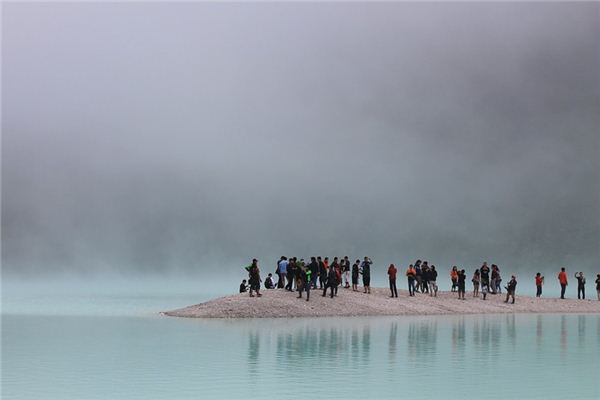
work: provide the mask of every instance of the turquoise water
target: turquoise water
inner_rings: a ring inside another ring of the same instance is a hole
[[[200,320],[160,317],[150,310],[157,306],[156,311],[203,300],[192,285],[159,290],[150,285],[146,291],[141,288],[132,296],[124,296],[122,290],[78,290],[31,294],[4,288],[2,324],[2,399],[209,399],[266,398],[289,399],[307,396],[332,398],[491,399],[521,398],[542,399],[600,399],[600,315],[526,315],[238,320]]]

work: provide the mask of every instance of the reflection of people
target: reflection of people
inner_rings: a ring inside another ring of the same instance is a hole
[[[564,297],[568,283],[567,275],[564,266],[563,268],[562,266],[561,271],[558,275],[558,279],[561,287],[561,299],[562,299],[566,298]]]
[[[239,292],[240,293],[245,293],[247,290],[247,286],[246,281],[247,283],[246,279],[243,279],[240,285]]]
[[[544,282],[544,277],[538,272],[535,277],[536,291],[536,297],[541,297],[542,293],[542,286]]]
[[[582,271],[574,275],[578,282],[577,295],[579,300],[580,299],[582,298],[585,299],[585,286],[586,280]]]
[[[509,297],[512,297],[512,304],[516,303],[515,302],[515,293],[517,284],[516,277],[512,274],[511,279],[506,287],[507,293],[505,303],[508,303]]]

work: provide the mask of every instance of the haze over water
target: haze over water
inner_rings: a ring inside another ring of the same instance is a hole
[[[165,318],[158,313],[234,292],[250,259],[258,257],[263,273],[274,271],[278,256],[370,256],[374,261],[373,286],[386,286],[385,270],[392,261],[403,271],[409,263],[422,258],[439,267],[441,289],[449,289],[447,270],[455,264],[471,272],[484,261],[500,265],[505,284],[513,272],[520,278],[516,296],[533,293],[533,274],[546,274],[545,296],[557,296],[556,274],[561,266],[587,273],[589,298],[600,257],[600,45],[600,3],[108,3],[3,3],[2,8],[2,296],[1,398],[6,399],[80,399],[295,398],[306,396],[334,398],[489,399],[599,399],[600,316],[596,315],[531,315],[218,321]]]

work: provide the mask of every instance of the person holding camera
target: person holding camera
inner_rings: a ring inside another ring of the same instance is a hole
[[[538,272],[535,277],[536,293],[536,297],[541,297],[542,293],[542,286],[544,282],[544,277]]]

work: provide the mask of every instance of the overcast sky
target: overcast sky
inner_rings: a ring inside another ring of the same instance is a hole
[[[76,273],[94,271],[133,273],[140,271],[182,273],[236,268],[255,256],[270,267],[279,255],[330,255],[369,256],[382,267],[392,262],[403,265],[420,257],[444,268],[456,264],[470,268],[485,260],[516,270],[566,267],[597,271],[600,253],[600,3],[485,4],[349,3],[164,4],[136,3],[84,4],[70,3],[2,4],[2,257],[4,274]]]

